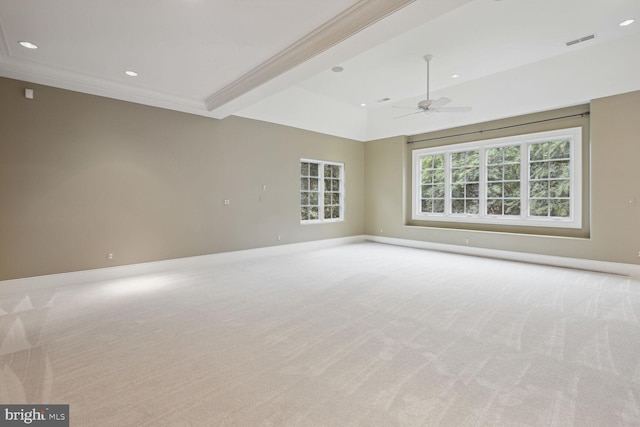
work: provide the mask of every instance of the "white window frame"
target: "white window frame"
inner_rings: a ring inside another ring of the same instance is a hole
[[[312,224],[338,222],[344,221],[345,203],[345,163],[304,158],[301,158],[299,164],[306,163],[313,163],[318,165],[319,176],[318,177],[318,219],[314,219],[306,220],[300,219],[300,224]],[[326,219],[324,217],[324,196],[325,191],[324,166],[329,165],[339,166],[340,170],[339,207],[339,217]],[[299,210],[303,207],[300,200],[298,204]],[[300,194],[303,190],[299,187]]]
[[[412,219],[417,220],[462,223],[480,223],[496,225],[510,225],[565,228],[582,228],[582,127],[564,129],[535,133],[436,147],[413,150],[412,156]],[[543,217],[529,216],[529,157],[528,148],[531,143],[550,141],[567,138],[570,142],[570,217]],[[487,197],[487,149],[516,145],[520,145],[521,154],[520,183],[521,212],[519,216],[493,215],[486,215]],[[478,214],[451,214],[451,176],[450,171],[451,153],[480,150],[480,208]],[[445,213],[421,213],[421,160],[424,156],[445,154]]]

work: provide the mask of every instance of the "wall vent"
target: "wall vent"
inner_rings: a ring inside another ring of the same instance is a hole
[[[566,41],[566,46],[571,46],[580,43],[590,40],[594,39],[596,37],[595,34],[591,34],[586,36],[567,42]]]

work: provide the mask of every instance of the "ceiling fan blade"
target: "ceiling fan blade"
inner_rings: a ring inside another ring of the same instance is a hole
[[[420,111],[422,110],[414,107],[408,107],[396,106],[392,106],[392,108],[403,109],[416,110],[414,111],[420,110]]]
[[[429,105],[429,109],[432,110],[436,110],[452,102],[449,98],[443,97],[440,98],[434,101]]]
[[[432,109],[432,111],[439,112],[470,112],[472,109],[472,107],[446,107],[442,108]]]
[[[426,113],[426,111],[421,110],[419,111],[418,111],[411,113],[395,117],[393,118],[396,119],[401,118],[413,115],[422,113]]]

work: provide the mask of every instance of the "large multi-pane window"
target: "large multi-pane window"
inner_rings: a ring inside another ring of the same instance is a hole
[[[343,219],[344,203],[344,165],[340,163],[301,159],[300,164],[300,220],[305,223],[310,222],[338,221]]]
[[[574,228],[581,228],[581,127],[561,130],[438,147],[413,150],[413,219],[460,222],[468,222]]]

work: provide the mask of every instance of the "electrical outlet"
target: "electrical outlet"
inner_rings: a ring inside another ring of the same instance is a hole
[[[470,239],[469,238],[465,238],[465,244],[469,245],[468,244],[470,243]]]
[[[230,205],[230,201],[229,199],[225,199],[224,201],[224,205]]]
[[[281,241],[281,236],[279,235],[277,235],[277,241]]]
[[[107,257],[106,255],[107,260],[113,260],[114,258],[114,253],[112,252],[107,253]]]

